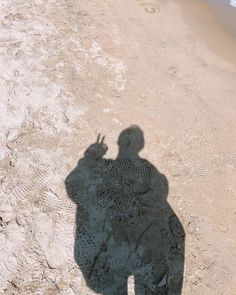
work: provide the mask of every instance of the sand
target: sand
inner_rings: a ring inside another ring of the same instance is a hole
[[[211,5],[210,7],[214,10],[212,11],[219,16],[219,20],[225,27],[225,28],[235,36],[236,36],[236,24],[235,20],[236,16],[236,8],[235,10],[236,5],[236,1],[234,0],[230,1],[224,0],[225,1],[217,0],[206,0],[206,4],[207,3]]]
[[[208,48],[212,51],[217,55],[226,59],[236,64],[236,26],[235,22],[236,14],[236,10],[224,2],[220,1],[216,1],[213,6],[213,1],[195,1],[191,0],[189,1],[177,1],[182,6],[184,19],[194,32],[198,35]]]
[[[117,138],[123,129],[134,123],[143,129],[146,141],[142,156],[147,159],[168,178],[170,188],[168,201],[184,226],[186,237],[185,268],[183,294],[214,294],[234,295],[236,290],[235,279],[236,254],[235,250],[236,142],[235,132],[236,124],[236,89],[235,42],[224,30],[217,20],[205,6],[159,0],[155,1],[90,1],[80,0],[20,1],[4,0],[0,8],[0,107],[1,111],[0,126],[0,207],[1,217],[0,240],[1,254],[0,294],[94,294],[86,285],[83,277],[74,261],[73,254],[75,208],[67,196],[64,184],[65,178],[81,158],[86,147],[95,141],[98,133],[103,133],[109,149],[106,157],[115,158],[117,154]],[[133,294],[132,280],[129,280],[129,294]]]

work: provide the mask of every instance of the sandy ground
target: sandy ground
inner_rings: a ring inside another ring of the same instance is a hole
[[[74,206],[67,197],[64,186],[64,181],[69,172],[73,169],[87,146],[94,142],[99,131],[106,136],[105,140],[109,148],[108,157],[114,158],[117,153],[117,137],[123,129],[134,123],[139,125],[145,133],[146,145],[142,155],[167,176],[170,185],[169,202],[183,223],[186,233],[185,276],[183,294],[217,294],[232,295],[236,293],[235,207],[236,199],[236,133],[236,68],[233,61],[213,50],[187,20],[185,9],[176,2],[168,0],[94,1],[76,0],[23,1],[3,0],[0,5],[0,107],[1,111],[0,124],[0,217],[0,294],[95,294],[86,287],[83,277],[73,259]],[[132,295],[132,279],[129,288]]]
[[[236,1],[234,0],[210,0],[206,0],[206,3],[209,4],[215,14],[219,17],[219,21],[225,26],[225,30],[226,29],[235,36],[236,36],[236,24],[235,20],[236,16]]]
[[[231,7],[221,0],[217,1],[211,0],[202,1],[186,0],[177,0],[178,4],[182,5],[183,16],[186,23],[193,31],[204,43],[213,53],[220,56],[227,60],[236,65],[236,25],[235,21],[236,15],[236,9]],[[215,3],[213,6],[213,2]]]

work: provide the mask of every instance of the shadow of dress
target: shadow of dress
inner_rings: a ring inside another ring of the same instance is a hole
[[[152,164],[138,156],[133,159],[120,154],[116,160],[105,159],[101,157],[92,157],[85,154],[85,157],[80,160],[77,166],[69,175],[66,180],[66,187],[69,197],[77,204],[75,244],[74,249],[74,257],[82,272],[88,286],[93,290],[104,295],[127,295],[127,280],[129,276],[134,275],[135,289],[135,295],[174,295],[181,294],[184,265],[184,231],[182,225],[167,201],[168,189],[168,182],[165,176],[159,172]]]

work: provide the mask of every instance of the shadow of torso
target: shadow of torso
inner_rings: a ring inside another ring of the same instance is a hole
[[[168,182],[165,176],[159,172],[151,163],[139,157],[134,160],[120,156],[115,160],[101,158],[93,161],[85,157],[79,161],[77,166],[68,176],[65,183],[68,195],[77,205],[76,224],[76,234],[74,248],[74,257],[83,274],[87,284],[94,291],[104,295],[127,295],[127,278],[132,275],[134,276],[136,295],[144,295],[181,294],[184,265],[184,230],[179,220],[167,201],[168,189]]]

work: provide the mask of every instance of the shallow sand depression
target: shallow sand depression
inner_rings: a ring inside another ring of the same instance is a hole
[[[106,159],[115,159],[118,151],[117,139],[122,130],[135,123],[144,131],[145,145],[140,155],[168,178],[169,188],[167,200],[182,224],[185,232],[185,262],[182,294],[194,295],[203,294],[235,295],[235,252],[236,140],[235,136],[236,120],[236,72],[235,41],[225,30],[208,6],[191,1],[145,1],[141,0],[121,1],[77,1],[73,0],[27,1],[5,0],[0,5],[0,164],[0,294],[64,294],[97,294],[86,285],[86,281],[74,258],[75,221],[76,207],[66,193],[65,179],[83,156],[88,146],[95,142],[98,134],[105,135],[105,143],[108,147]],[[131,276],[128,281],[129,295],[134,293],[134,283]],[[161,285],[167,281],[164,275]]]

